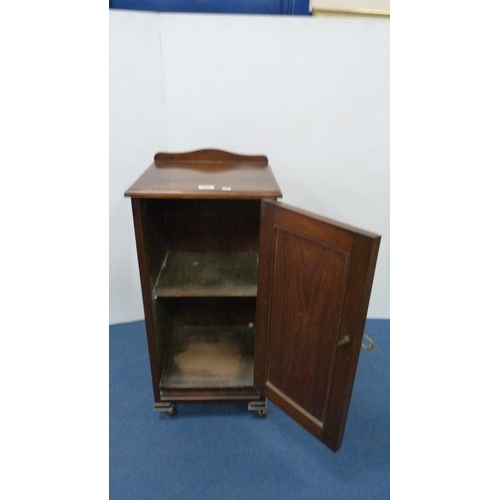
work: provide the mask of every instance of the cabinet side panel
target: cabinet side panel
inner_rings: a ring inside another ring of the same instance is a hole
[[[158,272],[161,267],[162,255],[165,244],[161,235],[165,232],[157,229],[163,219],[161,202],[148,200],[132,199],[132,204],[137,251],[146,328],[154,397],[156,402],[160,401],[159,383],[161,375],[164,340],[164,336],[156,329],[159,323],[169,324],[163,310],[157,310],[157,305],[152,298],[152,289]]]
[[[140,218],[142,229],[142,235],[141,239],[144,245],[145,269],[147,276],[148,288],[152,290],[164,262],[167,250],[167,235],[165,217],[165,204],[164,200],[150,199],[139,199],[140,213]]]

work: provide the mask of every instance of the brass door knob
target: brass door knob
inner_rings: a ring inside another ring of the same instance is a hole
[[[351,339],[350,338],[348,335],[344,335],[338,342],[339,347],[340,346],[345,345],[349,343]]]

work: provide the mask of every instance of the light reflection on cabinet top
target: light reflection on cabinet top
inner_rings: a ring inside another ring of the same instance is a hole
[[[137,198],[278,198],[283,196],[265,156],[246,156],[213,149],[208,149],[187,153],[157,153],[152,164],[126,192],[125,196]]]

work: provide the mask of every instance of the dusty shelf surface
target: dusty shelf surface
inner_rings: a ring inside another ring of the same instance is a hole
[[[197,388],[234,388],[251,387],[253,383],[254,355],[254,334],[252,326],[177,326],[168,344],[160,386],[161,390]]]
[[[211,252],[207,253],[189,252],[169,252],[166,259],[153,292],[154,297],[218,296],[255,296],[257,292],[257,279],[258,257],[256,252]]]

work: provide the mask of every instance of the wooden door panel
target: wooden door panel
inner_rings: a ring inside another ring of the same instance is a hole
[[[280,228],[276,228],[276,259],[274,267],[272,305],[270,327],[273,334],[269,339],[269,357],[274,361],[269,364],[268,381],[277,389],[290,397],[302,408],[316,419],[322,422],[324,418],[324,402],[328,391],[329,379],[329,367],[334,360],[323,357],[331,358],[333,335],[339,322],[341,298],[344,294],[348,255],[316,243],[303,237]],[[294,352],[301,352],[301,363],[295,363]],[[301,269],[301,273],[295,273],[294,269]]]
[[[264,201],[262,207],[261,240],[257,321],[255,381],[259,390],[334,450],[340,449],[356,370],[380,237],[274,202]]]

